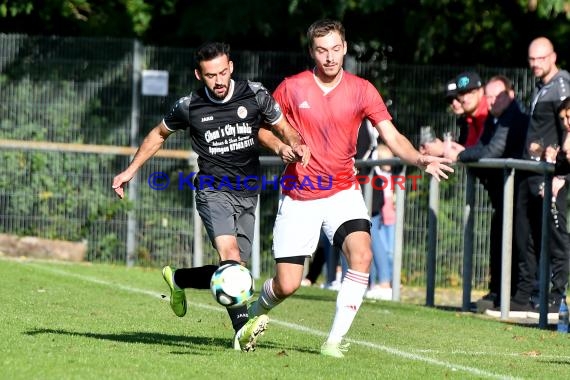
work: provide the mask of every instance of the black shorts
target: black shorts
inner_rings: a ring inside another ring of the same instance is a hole
[[[214,190],[196,190],[196,207],[208,234],[211,243],[215,246],[214,240],[217,236],[226,235],[231,235],[236,237],[240,251],[240,257],[243,262],[248,262],[251,255],[255,224],[255,214],[258,198],[257,196],[241,197],[229,192]]]

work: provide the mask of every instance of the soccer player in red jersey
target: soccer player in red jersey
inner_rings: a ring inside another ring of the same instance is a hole
[[[276,275],[264,283],[259,297],[250,307],[250,315],[263,315],[295,292],[302,282],[305,258],[315,252],[322,227],[331,243],[342,249],[348,263],[348,269],[337,297],[336,312],[330,333],[320,352],[325,356],[342,357],[346,347],[342,340],[352,324],[367,289],[371,257],[370,218],[360,190],[357,185],[354,163],[358,130],[365,118],[370,120],[393,153],[407,162],[418,166],[438,179],[447,177],[446,172],[454,172],[447,164],[451,160],[420,154],[407,138],[396,130],[380,94],[371,83],[343,70],[343,60],[347,50],[344,27],[339,21],[321,20],[312,24],[308,30],[309,52],[315,63],[315,68],[287,78],[281,83],[273,94],[290,124],[299,132],[303,141],[311,150],[311,159],[307,167],[290,163],[283,174],[288,178],[287,186],[283,186],[274,228],[273,251],[276,263]]]

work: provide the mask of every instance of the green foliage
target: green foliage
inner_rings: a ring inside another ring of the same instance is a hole
[[[274,2],[269,6],[262,0],[237,1],[231,0],[203,1],[161,0],[152,2],[143,0],[110,0],[99,2],[91,0],[46,0],[40,4],[31,0],[0,1],[0,18],[7,22],[2,31],[34,34],[53,35],[140,37],[146,44],[188,46],[195,46],[206,40],[223,40],[242,50],[301,51],[305,43],[305,29],[314,20],[325,17],[341,19],[345,23],[350,44],[388,45],[394,48],[393,59],[403,63],[481,63],[489,65],[512,66],[512,59],[525,49],[528,41],[537,35],[553,36],[555,45],[563,46],[570,36],[567,20],[570,16],[570,2],[566,0],[519,0],[515,2],[500,2],[489,0],[409,0],[403,8],[401,3],[393,0],[335,0],[324,3],[307,0],[293,0]]]
[[[566,0],[519,0],[518,2],[522,8],[529,12],[536,12],[540,18],[549,19],[555,18],[559,15],[562,14],[566,16],[566,18],[570,19],[570,1]]]
[[[111,156],[99,156],[76,154],[61,154],[57,152],[39,152],[12,151],[3,153],[4,162],[13,164],[0,166],[0,177],[10,180],[1,183],[0,191],[6,194],[10,194],[11,185],[16,181],[26,185],[8,197],[4,209],[7,214],[16,216],[21,222],[13,233],[71,240],[84,240],[93,232],[88,228],[95,218],[108,218],[116,213],[118,208],[128,208],[128,202],[119,207],[114,202],[110,202],[100,186],[104,184],[103,180],[96,185],[92,183],[102,177],[101,168],[109,167],[115,158]],[[18,140],[45,141],[46,140],[72,142],[85,140],[82,122],[89,124],[93,122],[90,115],[103,124],[109,122],[100,114],[101,106],[83,94],[84,87],[70,81],[36,81],[26,77],[8,82],[5,76],[5,84],[0,90],[0,96],[4,99],[10,99],[10,103],[5,105],[1,127],[3,137]],[[51,222],[46,224],[40,221],[45,218]],[[70,221],[69,216],[76,218],[74,223]]]
[[[124,249],[124,243],[115,233],[111,233],[104,236],[100,241],[96,241],[94,249],[90,249],[90,253],[88,259],[91,261],[100,261],[109,263],[113,262],[117,251]]]
[[[9,0],[3,0],[0,4],[0,17],[14,17],[20,14],[28,15],[34,10],[34,6],[33,1],[19,0],[7,1]]]
[[[61,12],[64,17],[79,20],[84,21],[88,18],[90,13],[92,13],[92,7],[89,1],[85,0],[68,0],[62,2],[61,8]]]
[[[15,17],[21,15],[28,15],[35,13],[42,15],[42,18],[48,19],[54,17],[62,16],[66,18],[80,20],[84,21],[92,10],[90,1],[84,0],[48,0],[38,4],[38,1],[28,0],[3,0],[0,4],[0,17]]]
[[[150,25],[152,18],[152,7],[143,0],[130,0],[126,2],[126,10],[132,22],[134,34],[138,36],[142,36],[148,29]]]

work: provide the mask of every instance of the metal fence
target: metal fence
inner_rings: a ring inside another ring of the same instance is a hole
[[[45,37],[0,34],[0,138],[23,141],[18,149],[0,149],[0,229],[5,233],[71,240],[88,240],[88,260],[95,262],[126,263],[129,231],[136,229],[135,247],[132,258],[137,265],[158,266],[168,263],[180,266],[195,264],[192,195],[188,189],[178,190],[175,181],[165,191],[154,191],[144,184],[152,172],[164,171],[172,178],[190,170],[188,161],[177,158],[153,158],[140,172],[137,200],[119,201],[111,190],[112,177],[128,165],[129,155],[109,153],[46,151],[28,147],[25,141],[38,141],[116,146],[138,146],[148,131],[159,121],[174,101],[197,86],[192,67],[193,48],[184,49],[144,46],[134,40]],[[384,60],[361,62],[352,58],[347,61],[348,69],[368,79],[379,88],[399,129],[414,143],[419,142],[419,126],[431,125],[438,134],[455,128],[453,116],[447,112],[442,94],[444,83],[466,68],[390,64]],[[464,202],[465,171],[459,167],[457,173],[441,185],[436,284],[443,287],[460,286],[462,279],[462,238],[460,228]],[[428,200],[428,178],[421,178],[417,191],[406,192],[402,268],[402,284],[425,285],[426,271]],[[231,54],[235,64],[234,76],[260,81],[271,90],[286,76],[308,67],[308,58],[303,54],[235,51]],[[484,288],[487,282],[489,205],[484,190],[477,184],[476,192],[473,287]],[[263,274],[272,274],[271,233],[277,202],[277,191],[268,190],[261,193],[260,222],[261,270]],[[533,80],[526,69],[476,67],[483,78],[500,73],[512,79],[521,102],[525,104]],[[169,90],[167,96],[143,96],[140,92],[141,71],[145,69],[167,70],[169,74]],[[165,149],[190,150],[189,139],[182,133],[173,135],[166,143]],[[215,262],[216,255],[203,232],[197,237],[205,249],[204,263]],[[266,176],[279,175],[279,164],[262,167]],[[409,174],[418,174],[410,167]]]

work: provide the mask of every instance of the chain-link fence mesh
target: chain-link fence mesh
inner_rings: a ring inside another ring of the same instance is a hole
[[[153,157],[140,172],[140,185],[136,201],[118,201],[111,188],[112,177],[128,165],[129,156],[73,152],[49,152],[27,149],[24,141],[37,141],[124,146],[138,146],[148,131],[161,120],[176,99],[187,94],[198,85],[193,73],[192,48],[185,49],[145,46],[140,48],[140,68],[169,71],[168,96],[142,96],[133,84],[138,74],[134,67],[137,42],[123,39],[36,37],[0,34],[0,139],[22,140],[22,149],[0,150],[0,228],[3,233],[88,242],[88,260],[96,262],[125,263],[126,259],[126,241],[129,215],[133,215],[137,226],[135,261],[138,265],[158,266],[166,264],[191,265],[193,241],[192,196],[190,189],[180,190],[173,184],[166,190],[156,191],[145,185],[145,180],[152,172],[163,171],[173,178],[191,170],[186,160]],[[397,126],[415,145],[419,142],[419,126],[431,125],[438,135],[456,127],[443,99],[444,84],[465,68],[387,64],[385,60],[362,62],[349,58],[347,62],[348,69],[370,80],[382,93]],[[462,240],[460,227],[463,213],[465,172],[460,167],[450,180],[442,184],[436,282],[440,286],[456,286],[461,282]],[[427,219],[428,179],[423,178],[418,189],[406,193],[402,279],[405,284],[422,285],[425,281],[425,267],[427,246]],[[234,77],[261,81],[270,91],[286,76],[309,67],[310,61],[305,54],[236,51],[231,53],[235,64]],[[474,287],[485,287],[487,282],[488,238],[490,207],[484,190],[478,185],[475,234]],[[261,193],[260,224],[261,271],[267,275],[272,272],[271,233],[278,197],[277,191],[268,190]],[[532,86],[532,78],[526,69],[474,67],[484,79],[500,72],[513,80],[518,97],[524,105]],[[170,137],[163,148],[190,150],[189,137],[181,132]],[[202,233],[207,263],[216,261],[216,253]],[[277,166],[264,166],[264,176],[278,175],[282,168]],[[131,142],[131,134],[136,126],[136,139]]]

